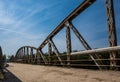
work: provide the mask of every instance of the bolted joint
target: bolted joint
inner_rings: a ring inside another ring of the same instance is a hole
[[[66,23],[65,21],[65,26],[68,27],[70,27],[70,22],[68,20]]]

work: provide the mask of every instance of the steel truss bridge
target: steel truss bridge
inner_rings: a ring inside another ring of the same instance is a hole
[[[109,47],[96,49],[92,49],[88,43],[73,24],[72,25],[72,20],[82,13],[84,10],[89,9],[89,5],[90,6],[97,0],[84,0],[79,6],[62,21],[47,37],[38,48],[37,48],[30,46],[24,46],[18,49],[18,50],[15,56],[15,62],[30,63],[34,64],[49,65],[66,66],[71,67],[69,66],[82,67],[95,67],[101,70],[102,69],[113,69],[111,70],[119,69],[120,67],[120,46],[117,45],[116,30],[115,22],[114,11],[113,0],[106,0],[105,2],[106,6],[107,20],[108,27],[108,31]],[[66,46],[67,52],[63,54],[64,53],[60,53],[53,40],[53,37],[59,33],[64,27],[66,30]],[[85,51],[73,52],[72,53],[71,44],[71,31],[69,30],[72,30],[86,50]],[[47,54],[44,54],[42,50],[47,44],[48,47]]]

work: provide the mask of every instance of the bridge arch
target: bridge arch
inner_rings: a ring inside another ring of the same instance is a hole
[[[15,57],[16,61],[15,59],[16,62],[29,63],[39,63],[37,62],[41,63],[45,63],[43,56],[41,55],[39,50],[35,47],[31,46],[23,46],[21,47],[20,47],[16,53]],[[40,60],[42,61],[39,61]]]

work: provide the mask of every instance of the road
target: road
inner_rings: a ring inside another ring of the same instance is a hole
[[[50,66],[44,66],[38,65],[22,64],[14,63],[9,63],[9,65],[11,66],[7,67],[8,72],[9,71],[16,77],[21,81],[24,82],[120,82],[120,71],[107,71],[91,70],[83,69],[67,68],[60,67]]]

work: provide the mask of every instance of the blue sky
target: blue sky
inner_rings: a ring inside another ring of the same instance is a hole
[[[59,25],[62,20],[80,4],[83,0],[0,0],[0,46],[2,47],[4,55],[5,54],[10,55],[15,54],[20,47],[27,45],[37,47],[41,44],[50,33],[55,29],[57,25]],[[107,32],[106,13],[104,0],[97,0],[93,5],[86,10],[76,18],[72,21],[73,23],[79,31],[83,36],[88,43],[89,43],[92,48],[97,48],[109,46],[108,43]],[[65,37],[65,29],[64,29],[54,37],[53,40],[60,51],[66,51],[66,49],[65,42],[66,44]],[[120,5],[119,7],[120,0],[114,0],[115,6],[116,24],[117,30],[118,46],[120,43],[120,32],[119,34],[120,26],[120,14],[119,9],[120,11]],[[83,47],[71,30],[72,44],[72,50],[81,50],[85,49]],[[42,50],[46,52],[47,47],[46,49],[46,47]]]

